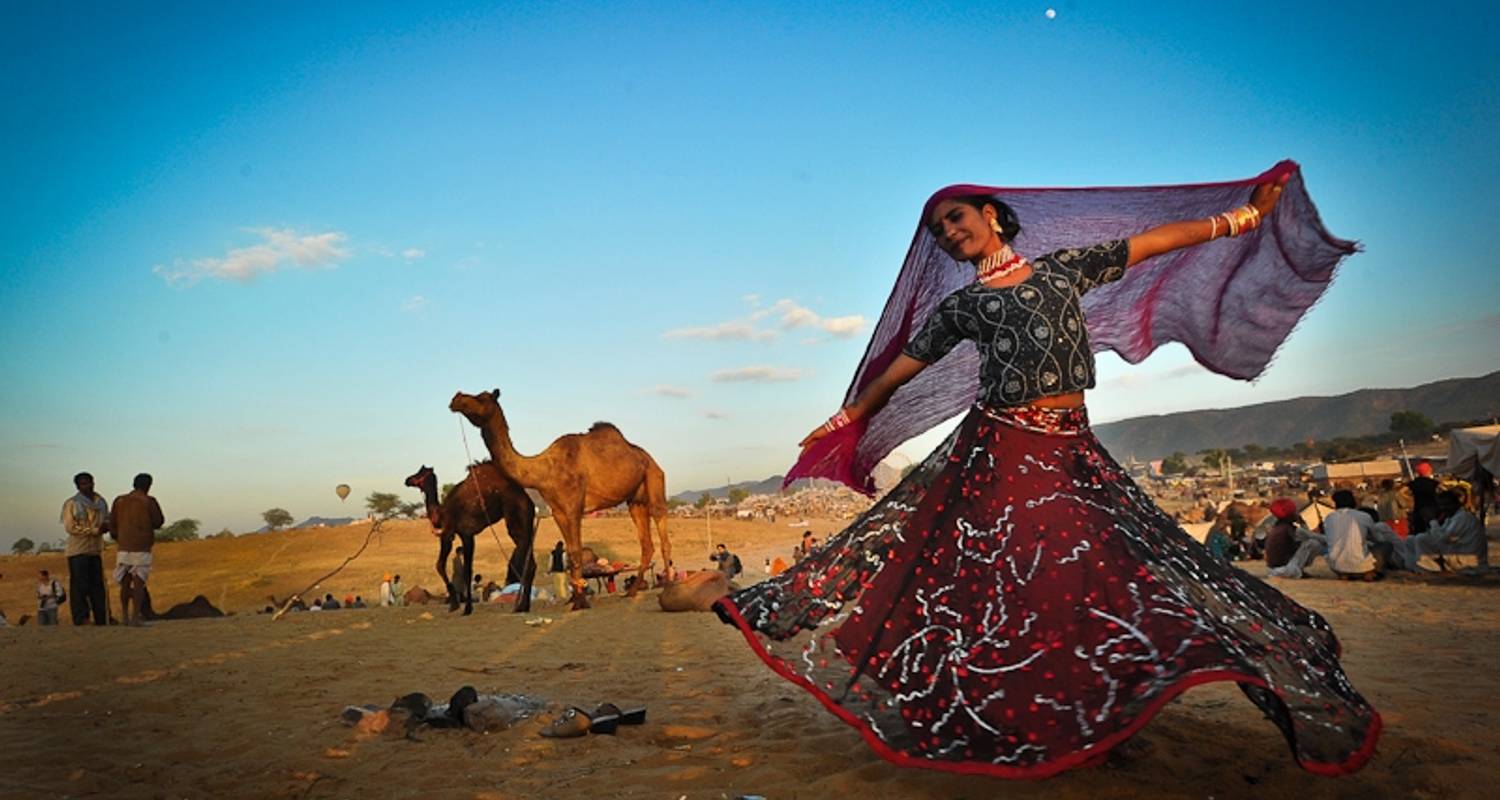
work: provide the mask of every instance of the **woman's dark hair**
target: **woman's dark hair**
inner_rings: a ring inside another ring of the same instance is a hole
[[[1002,238],[1008,243],[1012,242],[1022,229],[1013,209],[1007,204],[989,195],[980,195],[970,195],[951,198],[952,200],[968,205],[981,212],[986,205],[993,206],[997,213],[997,219],[1000,225]]]
[[[1352,491],[1345,489],[1336,490],[1332,495],[1332,499],[1336,508],[1346,508],[1353,509],[1357,507],[1356,497]]]

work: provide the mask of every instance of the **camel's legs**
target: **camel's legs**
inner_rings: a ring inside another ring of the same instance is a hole
[[[447,573],[448,558],[452,549],[453,535],[451,531],[445,530],[440,533],[440,550],[437,560],[436,567],[446,589],[449,602],[449,611],[457,609],[457,601],[454,587]]]
[[[627,507],[637,530],[641,553],[636,582],[631,587],[627,594],[633,596],[647,585],[646,580],[654,553],[650,527],[650,519],[647,504],[640,502],[631,502]]]
[[[524,505],[510,504],[511,513],[506,516],[507,532],[515,547],[515,555],[512,559],[512,569],[514,569],[517,555],[522,559],[518,580],[521,584],[521,591],[514,608],[515,612],[529,612],[532,588],[536,570],[534,550],[535,527],[535,511],[529,502]],[[525,513],[525,508],[532,508],[531,514]]]
[[[473,608],[473,588],[472,584],[473,562],[475,543],[473,534],[462,535],[461,550],[461,556],[463,563],[463,573],[460,577],[463,585],[461,591],[464,598],[464,615],[471,615]]]
[[[664,473],[654,461],[650,461],[645,476],[645,493],[646,507],[649,511],[649,515],[655,522],[665,568],[664,571],[670,578],[673,568],[671,549],[666,526],[667,504]]]
[[[572,607],[575,611],[591,607],[585,593],[586,582],[582,576],[581,512],[581,501],[578,508],[564,509],[556,505],[552,506],[554,520],[558,527],[564,541],[569,560],[569,574],[572,591]]]
[[[651,509],[660,543],[662,557],[667,568],[665,571],[669,578],[672,574],[672,562],[671,547],[667,527],[667,516],[664,506]]]

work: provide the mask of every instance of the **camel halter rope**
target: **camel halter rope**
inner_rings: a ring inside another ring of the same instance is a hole
[[[488,508],[479,485],[480,481],[476,478],[473,483],[480,507],[485,516],[487,527],[501,552],[504,562],[509,566],[510,555],[493,529],[494,522],[488,513]],[[475,463],[470,450],[463,417],[456,417],[459,428],[467,462],[471,466]],[[526,563],[522,564],[519,577],[524,585],[525,581],[524,577],[527,567],[532,565],[534,561],[534,552],[527,552]],[[534,548],[535,542],[535,535],[540,523],[539,516],[534,515],[533,521],[532,542]],[[472,581],[473,564],[469,563],[468,569],[471,574],[464,577],[469,581]]]

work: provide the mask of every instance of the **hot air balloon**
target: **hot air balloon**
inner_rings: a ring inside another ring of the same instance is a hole
[[[335,491],[341,501],[345,500],[349,495],[351,490],[349,484],[340,484],[336,486]]]

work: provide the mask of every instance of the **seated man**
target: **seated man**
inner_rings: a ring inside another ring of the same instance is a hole
[[[1279,497],[1268,506],[1273,520],[1264,538],[1264,556],[1269,577],[1306,578],[1304,571],[1314,558],[1327,553],[1327,539],[1308,530],[1302,525],[1294,500]]]
[[[1483,527],[1475,516],[1464,508],[1456,492],[1444,491],[1438,495],[1438,521],[1433,522],[1425,532],[1407,538],[1409,564],[1412,569],[1419,569],[1419,562],[1424,555],[1440,556],[1445,569],[1469,566],[1488,566],[1488,543]]]
[[[1372,544],[1383,550],[1392,549],[1399,553],[1401,548],[1400,539],[1387,525],[1375,522],[1370,515],[1357,509],[1354,493],[1348,490],[1338,490],[1331,495],[1336,509],[1324,518],[1323,528],[1327,543],[1327,560],[1331,569],[1342,578],[1372,581],[1382,576],[1380,569],[1381,562],[1372,551]]]

